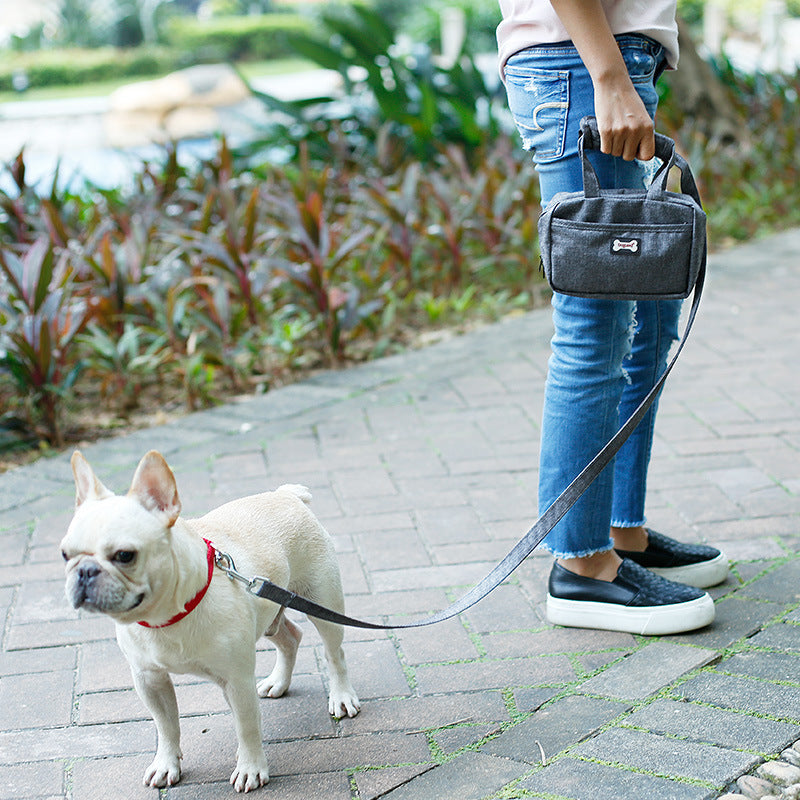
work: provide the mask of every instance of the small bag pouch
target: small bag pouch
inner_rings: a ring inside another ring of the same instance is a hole
[[[669,137],[656,133],[656,156],[662,162],[647,189],[601,189],[596,173],[586,155],[586,148],[599,148],[600,142],[595,117],[585,117],[581,122],[578,145],[583,171],[583,192],[557,193],[539,216],[538,227],[543,273],[554,292],[584,297],[614,299],[650,299],[685,298],[691,293],[706,257],[706,219],[693,176],[685,159],[676,153],[674,143]],[[666,186],[670,170],[674,165],[681,171],[680,193],[668,191]]]

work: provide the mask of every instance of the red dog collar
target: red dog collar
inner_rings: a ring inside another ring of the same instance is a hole
[[[213,545],[210,541],[203,539],[207,545],[207,551],[208,573],[207,582],[195,596],[185,604],[184,610],[180,612],[161,625],[151,625],[144,621],[139,621],[138,624],[145,627],[154,629],[167,627],[181,620],[197,607],[205,595],[211,583],[215,562],[215,557],[216,551]]]

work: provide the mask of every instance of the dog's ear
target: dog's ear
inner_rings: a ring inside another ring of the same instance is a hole
[[[164,516],[166,527],[172,527],[179,516],[181,506],[173,473],[160,453],[154,450],[147,453],[140,462],[135,473],[128,495],[136,500],[148,510]]]
[[[89,464],[77,449],[72,455],[71,464],[76,486],[76,508],[88,499],[103,499],[114,494],[102,484],[96,476]]]

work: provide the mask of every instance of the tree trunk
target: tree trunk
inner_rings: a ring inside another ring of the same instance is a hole
[[[709,140],[730,144],[741,140],[744,127],[729,92],[697,50],[686,25],[679,16],[678,20],[680,51],[680,62],[677,70],[666,73],[662,79],[668,83],[673,94],[673,101],[686,117],[692,120],[693,129]]]

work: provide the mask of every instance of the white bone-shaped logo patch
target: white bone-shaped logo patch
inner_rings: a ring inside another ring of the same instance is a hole
[[[639,250],[639,241],[635,239],[626,242],[619,239],[615,239],[612,246],[613,252],[627,251],[633,253],[637,253]]]

